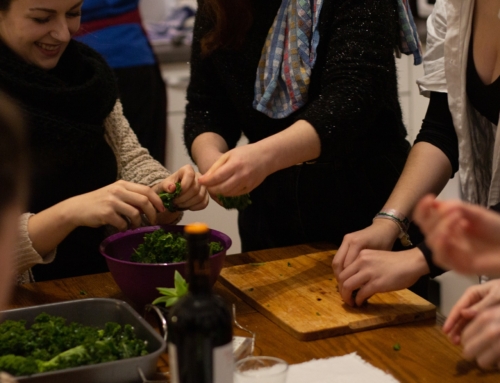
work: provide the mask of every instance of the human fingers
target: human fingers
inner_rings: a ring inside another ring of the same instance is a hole
[[[481,368],[491,368],[491,351],[495,352],[500,357],[499,349],[495,346],[500,343],[500,306],[496,306],[483,311],[472,321],[467,325],[462,334],[463,354],[466,359],[472,360],[476,359]]]
[[[115,196],[125,203],[135,208],[133,209],[127,208],[123,206],[121,208],[122,212],[121,213],[126,215],[131,221],[131,227],[141,227],[142,221],[141,213],[145,215],[151,224],[155,224],[157,211],[163,211],[164,207],[158,195],[148,186],[126,182],[121,184],[122,188],[118,188],[114,190]]]
[[[435,208],[435,196],[431,194],[428,194],[419,201],[415,207],[413,214],[413,218],[415,222],[419,225],[419,227],[422,231],[426,230],[429,223],[429,220]]]
[[[476,285],[468,288],[464,293],[457,301],[451,310],[446,321],[443,326],[443,331],[446,333],[450,332],[452,328],[454,328],[459,319],[462,318],[462,310],[471,306],[480,301],[483,295],[480,293],[481,285]]]
[[[228,162],[229,158],[229,151],[218,158],[208,170],[206,173],[201,176],[199,180],[201,184],[208,187],[216,185],[228,177],[225,173],[219,174],[219,170],[222,166]]]
[[[446,333],[445,333],[453,344],[457,345],[461,344],[461,335],[463,331],[464,328],[470,323],[471,319],[466,318],[462,317],[459,317],[456,321],[451,329]]]
[[[368,278],[367,274],[362,272],[356,263],[350,265],[343,270],[338,279],[339,287],[339,292],[344,302],[351,306],[356,306],[356,300],[358,291],[364,284],[368,282]]]
[[[344,236],[344,239],[341,244],[341,245],[334,256],[332,262],[332,268],[336,279],[338,280],[339,278],[339,274],[343,271],[344,267],[343,266],[345,257],[347,253],[349,247],[349,243]]]

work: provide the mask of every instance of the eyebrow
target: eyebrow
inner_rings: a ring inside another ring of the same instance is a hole
[[[31,8],[28,10],[33,11],[43,11],[51,13],[56,13],[56,11],[52,9],[36,7],[35,8]],[[80,6],[83,2],[83,0],[80,0],[79,2],[70,8],[70,10],[72,10]]]

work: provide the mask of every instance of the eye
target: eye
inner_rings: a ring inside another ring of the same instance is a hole
[[[76,11],[74,12],[69,12],[65,15],[67,15],[67,17],[72,18],[80,17],[81,15],[81,11]]]
[[[33,18],[34,21],[39,24],[44,24],[48,22],[49,22],[50,19],[48,18]]]

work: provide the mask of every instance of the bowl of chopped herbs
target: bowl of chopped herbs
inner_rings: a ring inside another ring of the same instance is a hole
[[[151,303],[160,296],[158,288],[174,288],[176,270],[182,277],[187,279],[186,270],[187,244],[183,234],[185,226],[179,225],[159,225],[139,228],[116,234],[105,239],[100,246],[100,252],[105,258],[110,271],[115,281],[125,295],[136,304],[143,305]],[[209,247],[210,255],[211,279],[212,285],[216,281],[221,271],[226,253],[232,243],[231,239],[224,233],[211,229],[210,234]]]

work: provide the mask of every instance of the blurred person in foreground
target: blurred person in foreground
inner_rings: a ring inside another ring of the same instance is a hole
[[[14,257],[17,246],[18,232],[18,218],[24,210],[27,198],[27,190],[28,158],[21,115],[15,105],[4,93],[0,91],[0,311],[5,308],[14,278]],[[0,383],[13,383],[14,379],[0,371]]]
[[[458,201],[440,201],[431,196],[425,196],[415,208],[414,218],[426,236],[426,243],[432,251],[434,261],[438,264],[465,274],[500,275],[500,217],[498,213],[482,207]],[[442,329],[454,344],[462,344],[464,357],[470,360],[475,360],[481,368],[500,368],[500,280],[496,279],[469,287],[453,307]]]

